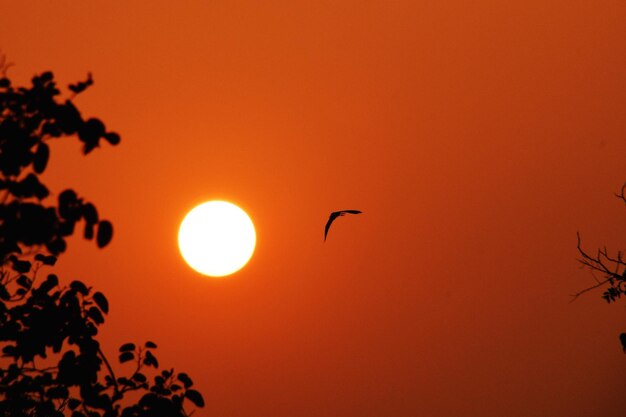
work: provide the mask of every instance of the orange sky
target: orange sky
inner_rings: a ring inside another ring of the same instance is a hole
[[[115,239],[105,251],[75,238],[57,266],[64,280],[81,279],[107,294],[112,307],[101,338],[112,356],[121,342],[155,340],[161,364],[189,372],[208,402],[199,416],[360,416],[495,416],[624,416],[626,357],[619,349],[618,334],[626,329],[623,304],[607,306],[596,292],[568,305],[569,295],[593,283],[592,276],[577,265],[576,230],[581,231],[586,247],[626,245],[623,204],[612,196],[626,180],[624,157],[626,149],[626,3],[619,1],[311,1],[79,2],[67,1],[4,2],[0,19],[0,48],[16,65],[9,70],[14,82],[26,83],[33,74],[51,69],[63,85],[80,80],[93,71],[95,85],[76,100],[85,117],[96,116],[122,135],[122,143],[82,158],[78,141],[54,146],[47,177],[53,191],[69,185],[98,206],[101,215],[114,223]],[[258,231],[257,251],[247,267],[226,280],[200,277],[182,262],[176,244],[177,228],[185,213],[200,202],[218,198],[236,202],[252,216]],[[360,208],[364,214],[337,222],[327,243],[323,244],[323,227],[330,210]]]

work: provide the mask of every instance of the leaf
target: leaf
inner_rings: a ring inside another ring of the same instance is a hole
[[[70,283],[70,287],[71,289],[80,293],[83,295],[87,295],[89,291],[85,284],[80,281],[75,280]]]
[[[92,150],[98,146],[99,139],[105,134],[105,127],[104,123],[100,120],[95,118],[90,118],[81,125],[78,130],[78,134],[79,138],[84,144],[83,154],[88,154]]]
[[[119,352],[123,352],[134,351],[136,348],[134,343],[125,343],[127,344],[123,344],[119,349]]]
[[[16,281],[16,283],[22,287],[29,289],[32,284],[32,281],[25,275],[21,275]]]
[[[85,220],[88,224],[94,224],[98,222],[98,215],[97,211],[95,207],[92,203],[87,203],[82,206],[82,215]]]
[[[74,410],[79,406],[81,405],[81,401],[77,399],[74,398],[70,398],[68,401],[68,408],[69,406],[70,410]]]
[[[34,171],[40,175],[45,169],[47,165],[49,158],[50,153],[49,148],[47,144],[42,142],[39,145],[34,155],[34,159],[33,163]]]
[[[109,309],[109,305],[107,300],[105,296],[100,292],[96,292],[93,296],[94,301],[102,311],[106,314],[108,314]]]
[[[19,353],[17,349],[14,345],[7,345],[2,348],[3,356],[13,356],[17,358],[19,355]]]
[[[154,342],[148,341],[146,342],[145,343],[145,347],[148,348],[157,348],[157,346]]]
[[[46,279],[40,286],[37,290],[44,293],[47,293],[53,288],[58,285],[58,277],[54,274],[49,274]]]
[[[1,283],[0,284],[0,299],[3,300],[8,300],[10,299],[10,295],[6,289],[5,285]]]
[[[42,254],[38,254],[33,258],[37,261],[41,261],[44,265],[48,265],[52,266],[56,263],[57,259],[56,257],[51,255],[47,256]]]
[[[185,396],[187,398],[195,405],[202,408],[205,405],[204,400],[202,396],[198,391],[192,389],[186,391]]]
[[[91,223],[86,223],[85,225],[84,234],[84,238],[88,240],[89,240],[93,239],[94,235],[94,225]]]
[[[185,388],[189,388],[190,387],[193,385],[193,382],[189,376],[185,373],[179,373],[178,376],[178,380],[182,382]]]
[[[60,194],[58,198],[58,207],[59,215],[64,219],[75,221],[79,220],[80,214],[78,210],[78,205],[79,201],[75,191],[67,189]]]
[[[88,77],[86,81],[75,83],[77,84],[71,84],[67,87],[76,94],[78,94],[84,91],[85,89],[93,84],[92,74],[88,72]]]
[[[53,80],[53,74],[51,71],[47,71],[43,73],[39,76],[39,78],[40,80],[45,83],[49,82]]]
[[[159,365],[157,360],[155,356],[148,350],[147,352],[146,350],[145,356],[143,361],[144,365],[148,366],[152,366],[157,369]]]
[[[108,221],[104,220],[104,221],[99,222],[98,226],[97,239],[97,244],[99,248],[103,248],[105,246],[111,241],[113,232],[112,224]]]
[[[133,352],[125,351],[126,352],[122,352],[119,356],[119,362],[122,363],[134,360],[135,356]]]
[[[104,319],[99,309],[95,307],[91,307],[87,312],[87,316],[93,320],[97,325],[104,323]]]
[[[59,237],[59,238],[54,239],[46,244],[46,248],[52,253],[56,254],[57,255],[65,251],[67,245],[64,239]]]
[[[119,135],[118,134],[113,132],[109,132],[104,135],[105,140],[107,140],[111,145],[115,145],[119,144],[121,140]]]
[[[136,381],[143,383],[147,381],[147,379],[145,375],[139,372],[136,372],[131,378]]]
[[[40,200],[48,196],[49,192],[46,186],[41,183],[36,175],[32,173],[30,173],[22,180],[17,183],[9,184],[10,189],[13,194],[18,197],[22,197],[27,198],[35,196],[36,198]]]
[[[126,386],[135,386],[136,384],[132,381],[125,377],[118,377],[117,380],[118,384]]]
[[[14,256],[12,256],[12,261],[13,265],[12,269],[17,272],[20,273],[27,273],[30,271],[32,264],[28,261],[23,261],[19,260]]]
[[[62,205],[67,205],[75,203],[77,200],[77,195],[75,191],[71,189],[67,189],[60,193],[59,198],[58,196],[59,204]]]

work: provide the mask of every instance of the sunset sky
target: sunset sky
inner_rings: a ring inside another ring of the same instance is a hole
[[[0,5],[0,49],[14,65],[8,72],[14,84],[27,84],[33,75],[51,69],[62,86],[82,80],[92,71],[95,84],[75,100],[84,117],[99,117],[123,138],[119,147],[106,145],[84,158],[78,139],[53,144],[46,179],[54,194],[70,186],[95,205],[116,228],[112,243],[103,251],[76,236],[55,269],[65,283],[78,278],[106,294],[112,307],[100,337],[112,358],[122,342],[153,340],[161,366],[188,372],[208,404],[193,416],[376,417],[386,416],[465,417],[621,417],[625,414],[626,360],[617,336],[626,329],[625,304],[607,305],[595,291],[570,304],[570,295],[594,283],[593,276],[577,264],[576,231],[589,251],[603,245],[615,250],[626,248],[626,206],[614,196],[626,179],[626,1],[491,1],[82,1],[53,1],[3,1]],[[247,211],[256,225],[257,247],[249,265],[228,278],[210,279],[195,272],[182,260],[175,238],[184,215],[198,203],[215,199],[229,200]],[[338,219],[324,244],[324,225],[331,210],[360,209],[364,214]]]

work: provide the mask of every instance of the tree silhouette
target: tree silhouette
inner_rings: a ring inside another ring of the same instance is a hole
[[[626,262],[621,251],[617,251],[613,256],[606,247],[598,248],[595,254],[591,254],[582,248],[580,235],[577,234],[578,241],[577,248],[580,255],[579,262],[594,273],[595,284],[573,294],[573,301],[583,294],[592,290],[599,288],[605,288],[601,296],[607,303],[611,303],[615,302],[623,296],[626,296]],[[624,184],[620,193],[615,195],[626,204],[626,184]],[[626,354],[626,333],[620,333],[619,339],[623,350]],[[595,273],[599,273],[602,278],[597,278]]]
[[[101,219],[95,206],[81,198],[72,188],[59,192],[56,204],[51,202],[50,193],[38,176],[45,171],[50,153],[50,142],[75,136],[83,143],[83,152],[86,156],[104,141],[114,146],[120,142],[119,135],[107,130],[103,122],[95,118],[83,119],[72,100],[93,84],[91,73],[85,81],[69,85],[70,97],[62,101],[51,71],[35,76],[30,87],[13,87],[6,75],[7,61],[2,57],[0,62],[0,189],[0,346],[3,357],[0,370],[0,416],[138,417],[187,416],[186,406],[204,407],[204,401],[200,393],[192,388],[193,382],[186,373],[177,373],[172,369],[158,371],[159,363],[153,352],[157,345],[149,341],[141,345],[126,343],[119,348],[118,361],[126,371],[125,376],[118,376],[95,338],[110,308],[106,296],[80,281],[74,281],[66,285],[50,270],[67,247],[66,239],[82,225],[85,239],[95,240],[98,247],[104,248],[112,239],[113,228],[110,222]]]

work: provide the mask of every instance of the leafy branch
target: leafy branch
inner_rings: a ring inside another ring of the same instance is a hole
[[[48,164],[51,141],[74,136],[83,144],[83,152],[86,156],[104,141],[114,146],[120,142],[119,135],[106,129],[103,122],[95,118],[84,119],[71,100],[94,84],[92,76],[68,87],[72,94],[69,99],[58,101],[60,92],[50,71],[34,77],[30,87],[14,87],[5,74],[10,65],[0,53],[0,351],[4,361],[0,371],[0,415],[15,417],[183,417],[191,415],[185,409],[190,403],[198,407],[204,407],[204,400],[186,373],[175,373],[173,369],[158,371],[159,363],[153,352],[157,346],[152,341],[140,346],[128,342],[120,347],[118,360],[125,373],[116,372],[97,340],[98,331],[109,311],[109,302],[103,294],[76,279],[65,286],[53,272],[38,278],[43,268],[53,267],[57,259],[67,248],[66,238],[74,234],[77,224],[83,224],[83,238],[95,241],[99,248],[106,247],[113,237],[113,227],[109,221],[101,219],[94,205],[80,197],[72,188],[60,192],[56,203],[45,205],[50,192],[40,178]],[[144,393],[134,404],[127,394],[133,392]],[[127,368],[126,362],[135,363],[131,370]]]

